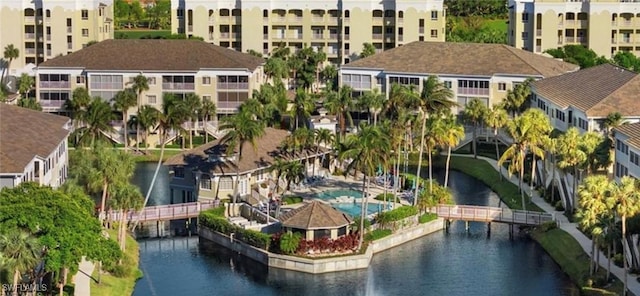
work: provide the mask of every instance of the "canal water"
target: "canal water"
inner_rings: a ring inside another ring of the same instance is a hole
[[[204,240],[200,242],[197,237],[187,237],[140,240],[140,266],[145,276],[136,283],[134,296],[189,295],[318,295],[324,296],[341,295],[512,295],[578,295],[577,289],[541,247],[520,232],[510,239],[507,225],[491,224],[491,234],[487,235],[487,225],[482,223],[471,223],[469,232],[465,231],[464,222],[454,222],[449,233],[439,232],[375,255],[371,266],[365,270],[313,275],[264,267],[260,264]],[[498,197],[482,183],[462,173],[451,172],[450,185],[458,204],[498,206]],[[165,170],[151,199],[157,204],[169,203],[162,193],[168,192],[168,176]],[[155,165],[139,164],[136,181],[146,191]],[[441,182],[445,174],[438,170],[435,174]]]

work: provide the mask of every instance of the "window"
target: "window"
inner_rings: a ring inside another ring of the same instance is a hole
[[[566,118],[565,120],[565,113],[563,111],[556,109],[556,118],[563,122],[565,122]]]
[[[123,90],[123,76],[119,75],[90,75],[90,89],[104,89]]]
[[[184,167],[174,167],[174,177],[177,178],[184,178]]]
[[[636,166],[640,166],[640,159],[639,155],[633,152],[629,152],[629,156],[630,162],[636,165]]]
[[[156,83],[156,78],[154,77],[147,77],[147,84],[150,85],[155,85]]]
[[[217,88],[220,89],[247,89],[249,88],[248,83],[248,76],[218,76],[217,79]]]
[[[210,85],[211,83],[211,78],[207,76],[206,76],[202,78],[202,81],[203,85]]]
[[[539,108],[544,111],[546,111],[546,105],[545,101],[541,100],[538,100],[537,104],[538,108]]]
[[[376,77],[376,83],[377,85],[381,85],[381,87],[384,83],[384,77]]]
[[[347,74],[343,74],[342,79],[343,84],[349,86],[354,89],[371,89],[371,76],[367,75]]]
[[[522,39],[526,40],[528,37],[528,32],[522,32],[521,35]]]
[[[70,97],[70,92],[68,91],[59,91],[54,90],[50,91],[41,91],[40,94],[40,100],[43,101],[61,101],[61,103],[69,99]]]
[[[84,37],[88,37],[89,35],[89,30],[85,28],[83,28],[82,31],[82,36]]]
[[[184,18],[184,9],[178,9],[177,12],[177,18]]]
[[[409,77],[399,77],[391,76],[393,77],[389,77],[389,84],[391,85],[395,84],[406,85],[413,85],[418,86],[420,81],[420,79],[419,78]]]
[[[529,14],[527,13],[523,13],[522,16],[522,21],[523,23],[527,23],[529,19]]]
[[[81,10],[81,16],[83,20],[87,20],[88,18],[88,14],[89,16],[88,10]]]
[[[424,41],[424,36],[419,36],[419,41]]]
[[[205,174],[203,174],[200,179],[200,189],[209,190],[211,190],[212,186],[211,182],[211,178],[209,175]]]
[[[431,20],[437,20],[438,18],[438,11],[431,11]]]
[[[203,103],[205,101],[211,101],[211,96],[209,95],[203,95],[202,98]]]
[[[446,88],[451,89],[452,87],[452,82],[450,81],[444,81],[443,83]]]
[[[233,180],[230,178],[221,178],[219,182],[219,189],[222,190],[232,190],[233,188]]]
[[[501,91],[506,91],[506,83],[502,82],[500,83],[498,83],[498,90]]]
[[[431,33],[431,37],[433,38],[437,38],[438,36],[438,30],[434,29],[430,31]]]
[[[617,162],[616,163],[615,172],[615,176],[618,177],[623,177],[628,175],[628,168],[621,164]]]
[[[588,121],[581,118],[578,118],[578,126],[582,129],[586,131],[588,130]]]
[[[76,79],[76,83],[79,84],[84,84],[85,82],[85,76],[77,76]]]
[[[156,95],[147,95],[146,97],[147,101],[147,104],[155,104],[157,103],[156,99]]]
[[[616,150],[617,150],[625,154],[628,154],[628,148],[627,144],[626,144],[620,140],[617,139],[616,142]]]

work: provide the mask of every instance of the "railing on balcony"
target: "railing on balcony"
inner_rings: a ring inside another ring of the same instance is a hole
[[[228,32],[221,32],[220,34],[220,38],[227,39],[230,37],[230,33]]]
[[[36,49],[34,48],[26,48],[25,51],[26,54],[34,54],[36,53]]]
[[[375,51],[376,54],[382,53],[384,50],[380,48],[376,48]]]
[[[286,22],[286,17],[282,16],[277,16],[279,17],[274,17],[273,20],[275,22]]]
[[[35,20],[35,16],[25,16],[25,19],[24,17],[25,22],[34,22]]]
[[[566,25],[572,26],[576,24],[574,23],[577,21],[573,20],[566,20]]]
[[[38,85],[42,88],[70,88],[70,82],[68,81],[40,81]]]
[[[402,18],[400,18],[397,20],[398,24],[403,24],[404,23],[404,19]]]
[[[209,40],[214,40],[214,34],[213,33],[209,33]]]
[[[47,35],[46,38],[47,41],[51,41],[51,35]]]
[[[263,21],[264,23],[268,23],[269,19],[268,17],[263,17]]]
[[[217,82],[217,89],[247,89],[250,87],[249,86],[248,82]]]
[[[588,20],[578,20],[578,25],[581,27],[588,27],[588,22],[589,24]]]
[[[345,34],[344,36],[344,40],[350,40],[350,35],[349,34]]]
[[[336,47],[327,47],[327,54],[337,55],[339,51],[340,50]]]
[[[404,35],[398,35],[398,40],[399,42],[403,42],[404,41],[403,38],[404,40],[403,36]]]
[[[240,38],[241,38],[241,33],[237,33],[237,32],[235,33],[231,33],[231,38],[237,38],[235,39]]]
[[[619,25],[623,27],[632,27],[633,25],[633,21],[631,20],[624,20],[620,22]]]
[[[67,27],[67,33],[72,33],[73,29],[72,31],[72,27],[68,26],[70,27]]]
[[[373,17],[373,22],[376,23],[381,23],[383,21],[383,17]]]
[[[319,33],[315,33],[312,35],[312,39],[323,39],[324,37],[322,33],[318,34]]]
[[[195,89],[195,84],[193,83],[177,83],[163,82],[162,85],[163,89],[168,90],[191,90]]]
[[[541,36],[542,34],[542,30],[540,29],[536,29],[536,36]]]
[[[291,22],[302,22],[303,18],[301,17],[295,16],[290,18]]]
[[[268,40],[269,36],[268,34],[263,34],[263,40]]]
[[[336,33],[330,33],[329,35],[329,39],[334,40],[338,38],[338,34]]]
[[[65,102],[65,100],[39,100],[40,105],[44,108],[61,108],[64,106]]]
[[[73,44],[72,43],[68,43],[67,48],[70,50],[74,49],[73,48]]]
[[[188,25],[188,32],[193,32],[193,25]]]
[[[575,41],[575,37],[571,36],[572,37],[565,37],[565,42],[570,43],[574,43]]]
[[[269,55],[269,49],[267,48],[263,48],[263,54],[267,55],[268,53]]]
[[[345,55],[349,55],[350,54],[350,50],[349,49],[345,49],[344,52]]]
[[[337,16],[332,16],[330,17],[329,18],[329,22],[332,23],[337,23],[339,19]]]
[[[302,35],[303,34],[295,32],[297,33],[290,33],[288,38],[291,39],[302,39]]]
[[[48,49],[46,50],[47,56],[51,56],[52,54],[52,50],[50,49]]]
[[[25,39],[35,39],[35,33],[25,33]]]
[[[230,17],[228,16],[220,16],[219,19],[220,22],[227,23],[230,21]]]
[[[487,88],[474,88],[462,87],[458,87],[457,92],[458,94],[465,95],[479,95],[488,96],[490,92],[491,91]]]
[[[419,27],[419,34],[424,34],[425,28],[423,27]]]
[[[272,35],[276,36],[273,38],[278,39],[284,39],[284,34],[285,36],[284,32],[280,31],[276,32]]]
[[[209,24],[214,24],[215,22],[215,21],[214,17],[209,17],[208,20]]]
[[[383,34],[379,33],[373,33],[372,35],[372,39],[377,40],[379,40],[383,38]]]
[[[587,42],[587,37],[581,36],[583,37],[576,37],[577,42],[582,43]]]
[[[616,38],[612,38],[611,41],[611,42],[615,44],[616,42],[617,44],[617,39]]]
[[[222,101],[218,101],[217,104],[217,108],[220,109],[232,109],[234,110],[238,108],[243,102],[232,102]]]
[[[562,37],[559,37],[557,43],[558,45],[562,45],[563,43]]]
[[[324,21],[324,18],[321,16],[313,16],[312,18],[312,22],[314,22],[319,23]]]
[[[536,52],[541,52],[542,50],[541,51],[541,46],[536,46]]]
[[[629,37],[625,37],[621,38],[621,43],[631,43],[631,38]]]

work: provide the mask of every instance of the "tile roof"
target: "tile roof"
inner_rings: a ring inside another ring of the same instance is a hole
[[[640,75],[611,64],[601,65],[566,74],[537,81],[532,84],[532,91],[563,108],[573,106],[585,112],[589,117],[605,117],[612,112],[619,112],[624,116],[640,116],[640,108]]]
[[[64,127],[71,121],[68,117],[60,116],[2,103],[0,103],[0,173],[5,174],[19,174],[23,172],[25,168],[36,156],[43,157],[48,157],[71,132]]]
[[[195,40],[132,39],[112,39],[103,41],[67,55],[54,58],[39,64],[40,68],[58,67],[67,68],[83,68],[89,70],[153,71],[196,71],[200,69],[248,69],[252,71],[264,63],[264,59],[230,49],[210,44],[203,41]]]
[[[316,150],[306,151],[292,155],[283,153],[280,148],[282,143],[289,134],[289,131],[271,128],[265,128],[265,134],[256,141],[257,152],[254,150],[251,144],[245,144],[242,151],[242,157],[238,165],[240,173],[246,172],[262,168],[271,166],[277,158],[288,159],[297,159],[306,158],[316,154]],[[220,156],[224,155],[227,147],[219,138],[217,140],[204,144],[191,150],[185,151],[171,157],[164,162],[165,165],[172,166],[183,166],[217,175],[236,175],[236,161],[209,161],[209,155]],[[318,154],[327,153],[326,149],[320,148]]]
[[[351,224],[353,220],[346,214],[332,207],[328,204],[318,201],[312,201],[300,207],[290,211],[280,216],[279,219],[284,227],[309,230],[316,229],[333,229],[343,227]]]
[[[446,42],[423,42],[417,41],[344,65],[342,69],[354,68],[383,69],[387,72],[414,73],[421,73],[439,75],[466,75],[489,76],[500,74],[550,77],[577,70],[578,66],[551,58],[501,44],[460,43]]]
[[[640,149],[640,123],[634,123],[630,124],[624,124],[614,130],[616,131],[614,132],[623,134],[629,137],[630,138],[625,141],[628,145],[632,146],[637,149]]]

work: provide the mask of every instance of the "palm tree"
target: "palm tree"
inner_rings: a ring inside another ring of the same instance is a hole
[[[34,89],[35,83],[35,82],[34,78],[26,73],[22,73],[19,79],[18,80],[18,89],[20,94],[22,98],[27,99],[30,92]]]
[[[274,162],[270,167],[269,169],[271,172],[275,172],[276,176],[275,179],[275,183],[274,192],[272,192],[270,197],[275,197],[276,193],[277,195],[279,190],[280,184],[280,180],[282,176],[287,168],[288,162],[285,160],[281,158],[277,158]]]
[[[380,128],[362,123],[360,127],[357,135],[350,135],[345,142],[346,150],[343,151],[338,158],[343,159],[351,158],[352,160],[345,171],[345,176],[351,169],[360,170],[364,173],[362,187],[362,201],[361,205],[362,209],[359,233],[359,238],[358,249],[361,248],[364,236],[364,221],[366,214],[368,196],[367,187],[369,176],[375,175],[376,169],[379,165],[386,166],[386,156],[390,149],[390,143],[387,137],[384,136]]]
[[[602,216],[608,214],[610,209],[607,205],[608,194],[610,187],[610,183],[607,177],[602,175],[592,176],[585,179],[578,189],[580,210],[579,208],[577,215],[580,219],[579,224],[585,231],[592,231],[592,251],[590,263],[590,275],[592,276],[594,272],[595,258],[596,258],[595,254],[597,239],[596,233],[600,232],[601,228],[600,225]]]
[[[200,108],[199,114],[201,115],[204,122],[205,142],[209,143],[208,138],[209,134],[207,130],[207,125],[211,118],[211,116],[215,116],[217,111],[215,103],[210,99],[203,99],[202,104]]]
[[[352,98],[352,89],[348,86],[342,86],[337,92],[330,90],[325,94],[325,100],[323,104],[324,106],[329,112],[331,114],[338,116],[338,121],[340,133],[340,140],[344,138],[346,131],[346,127],[347,123],[351,126],[353,125],[353,121],[350,112],[354,107],[354,102]]]
[[[124,251],[126,247],[126,235],[127,213],[133,209],[138,210],[142,207],[143,199],[142,195],[138,187],[128,182],[115,183],[110,189],[111,203],[111,208],[120,211],[120,218],[118,229],[118,236],[117,240],[119,243],[121,251]]]
[[[507,123],[508,119],[508,115],[506,111],[499,105],[495,105],[489,110],[485,114],[484,122],[493,129],[494,136],[494,140],[496,152],[496,159],[500,159],[500,155],[498,143],[498,132],[500,128],[504,127]],[[502,167],[498,166],[501,181],[503,177],[502,172]],[[445,185],[446,188],[446,182]]]
[[[302,121],[306,128],[308,119],[310,117],[311,113],[315,107],[314,103],[308,94],[301,88],[296,89],[296,93],[293,104],[293,107],[291,111],[291,116],[295,118],[295,129],[300,127],[299,121]]]
[[[485,103],[484,103],[478,99],[472,99],[467,103],[463,112],[463,116],[472,123],[473,127],[472,136],[473,137],[472,142],[474,157],[477,160],[477,130],[488,112],[488,108]]]
[[[425,133],[420,137],[423,139],[425,147],[427,152],[428,160],[429,186],[429,194],[433,194],[433,171],[432,160],[433,150],[440,144],[439,140],[441,140],[445,132],[444,129],[444,124],[439,116],[432,116],[427,119],[427,128]],[[416,192],[419,188],[416,181]],[[416,180],[419,179],[416,176]]]
[[[366,109],[369,114],[373,116],[374,121],[373,125],[377,125],[377,117],[379,113],[385,104],[385,98],[384,94],[381,94],[377,88],[372,91],[368,91],[358,98],[358,104],[359,108]]]
[[[465,138],[465,134],[464,127],[456,122],[454,116],[449,116],[441,121],[442,127],[438,130],[442,132],[437,135],[440,138],[436,141],[443,146],[447,148],[447,156],[445,172],[444,188],[447,188],[448,184],[449,174],[449,169],[451,154],[452,147],[457,146],[460,141]]]
[[[288,161],[284,167],[284,169],[281,174],[286,181],[286,186],[283,195],[290,190],[290,186],[293,182],[293,184],[297,184],[301,182],[305,177],[305,167],[303,163],[298,160],[293,161]]]
[[[611,190],[611,197],[614,201],[614,211],[621,220],[622,230],[623,256],[624,280],[624,290],[623,294],[626,295],[627,291],[627,279],[628,265],[626,253],[626,250],[628,246],[628,242],[626,236],[626,221],[627,217],[632,217],[640,212],[640,196],[638,193],[638,187],[634,178],[627,176],[621,178],[619,183],[615,184]]]
[[[135,118],[136,120],[136,124],[139,125],[142,132],[142,136],[144,140],[145,146],[145,151],[148,152],[149,143],[147,141],[149,132],[153,128],[157,126],[159,119],[162,115],[159,110],[152,106],[148,105],[143,105]]]
[[[264,135],[264,123],[253,119],[253,114],[242,111],[234,115],[223,118],[223,122],[220,128],[229,132],[222,137],[221,142],[227,144],[227,155],[231,155],[237,152],[236,165],[236,183],[232,200],[233,204],[235,205],[239,191],[240,178],[239,173],[239,164],[241,160],[244,146],[248,143],[253,147],[254,153],[257,152],[257,139]]]
[[[284,59],[277,57],[272,56],[266,60],[264,67],[264,73],[270,78],[274,80],[279,80],[288,77],[290,71],[288,65]]]
[[[587,155],[580,149],[580,144],[581,138],[578,130],[576,127],[572,127],[567,130],[567,132],[558,138],[558,146],[557,148],[560,159],[557,166],[562,169],[573,169],[573,194],[572,198],[568,197],[566,208],[568,212],[573,210],[573,206],[577,198],[577,175],[579,166],[586,161]]]
[[[18,295],[17,288],[22,278],[22,274],[35,268],[41,259],[42,248],[37,238],[28,233],[23,231],[14,230],[8,232],[5,239],[0,240],[0,251],[4,256],[8,258],[10,265],[6,269],[13,270],[13,295]]]
[[[189,134],[189,145],[190,149],[193,149],[193,135],[198,119],[198,112],[202,105],[202,100],[197,94],[193,93],[188,93],[185,97],[182,103],[189,115],[188,118],[190,122],[189,127],[190,125]]]
[[[608,114],[604,121],[604,126],[607,132],[607,136],[611,142],[610,154],[611,164],[615,163],[614,162],[615,154],[614,152],[616,148],[615,133],[616,128],[629,123],[629,122],[625,120],[621,113],[617,112],[613,112]]]
[[[419,153],[418,168],[417,168],[414,197],[413,204],[417,202],[418,197],[420,174],[425,144],[424,139],[425,131],[427,124],[427,119],[430,113],[445,109],[449,109],[457,104],[451,100],[453,97],[453,92],[438,80],[437,76],[431,76],[422,82],[422,90],[419,94],[415,92],[413,88],[404,88],[400,95],[409,105],[417,108],[422,120],[422,128],[420,134],[421,142],[419,148]]]
[[[4,79],[4,77],[8,76],[9,72],[10,66],[13,60],[18,58],[19,56],[19,49],[13,46],[15,45],[11,44],[8,44],[4,49],[4,54],[3,56],[5,60],[7,60],[5,69],[0,81]]]
[[[137,101],[136,94],[129,88],[124,90],[117,93],[114,98],[114,108],[122,113],[123,126],[124,130],[124,144],[125,150],[129,150],[128,139],[129,136],[128,131],[128,123],[127,125],[128,117],[128,113],[129,109],[136,105]],[[138,114],[141,110],[138,110]]]
[[[513,89],[508,91],[507,95],[504,101],[504,106],[505,110],[510,111],[514,117],[518,113],[525,107],[525,103],[528,98],[531,94],[530,85],[534,80],[531,78],[529,78],[522,83],[516,85]]]
[[[239,107],[239,111],[241,112],[245,112],[253,115],[254,120],[257,120],[264,121],[266,116],[264,106],[258,99],[254,98],[249,98],[249,99],[243,102]]]
[[[135,76],[131,82],[131,87],[137,95],[137,112],[140,112],[141,107],[142,103],[142,99],[141,97],[144,92],[149,90],[149,82],[147,77],[141,74]],[[136,130],[136,148],[139,149],[140,137],[140,127],[138,126]]]
[[[34,98],[20,98],[17,103],[18,106],[21,107],[29,109],[38,111],[42,111],[42,107],[40,103]]]
[[[65,102],[65,109],[69,111],[71,116],[74,130],[78,129],[82,125],[84,124],[84,119],[87,109],[91,102],[91,97],[87,89],[83,87],[78,88],[74,89],[71,99]],[[76,136],[76,145],[78,141]]]
[[[111,121],[115,118],[110,105],[100,97],[95,97],[88,106],[83,119],[86,125],[74,132],[80,135],[79,143],[84,144],[90,143],[90,146],[95,146],[96,140],[108,141],[104,133],[110,133],[114,131],[114,129],[111,125]]]
[[[532,126],[528,141],[529,146],[528,149],[532,155],[532,160],[530,182],[530,187],[532,191],[535,178],[536,160],[536,155],[543,161],[545,156],[544,149],[544,144],[546,143],[550,133],[553,129],[548,118],[542,110],[534,108],[532,108],[525,111],[521,116],[527,117]]]

